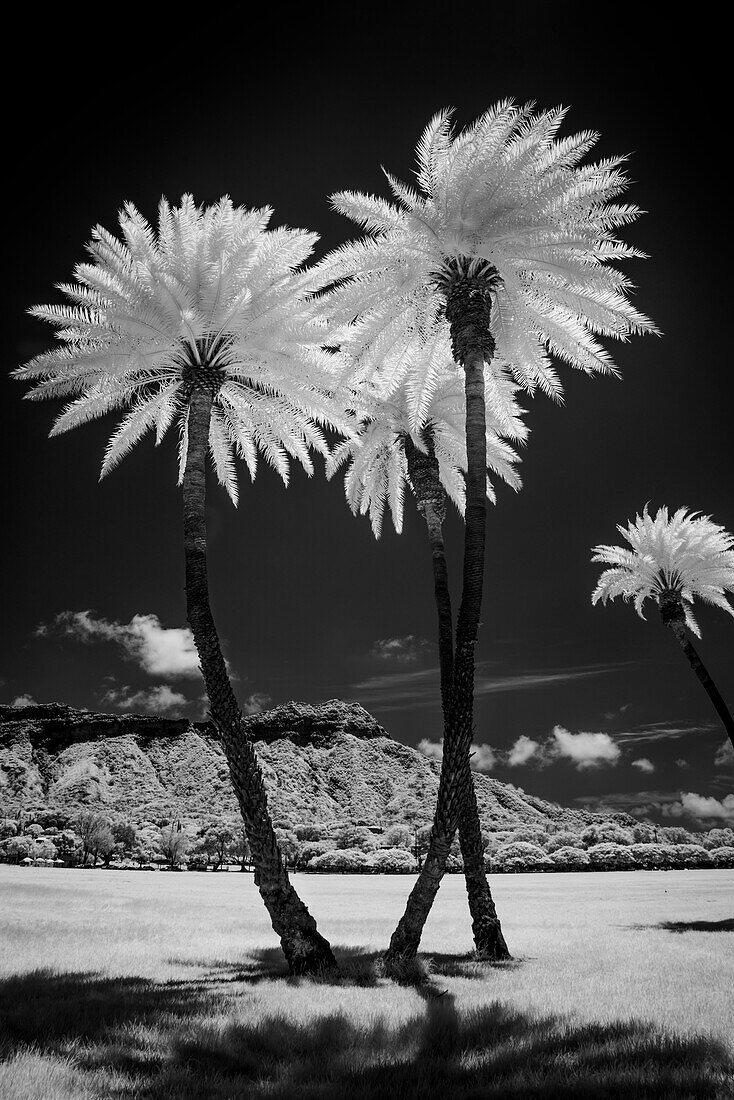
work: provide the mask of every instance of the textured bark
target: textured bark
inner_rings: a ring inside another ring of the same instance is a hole
[[[702,684],[723,724],[733,746],[734,746],[734,720],[715,684],[689,637],[685,622],[685,614],[680,597],[676,592],[669,591],[662,594],[660,602],[660,612],[663,623],[669,627],[689,661],[696,675]]]
[[[451,687],[444,731],[443,756],[435,815],[426,859],[408,899],[405,911],[393,934],[384,960],[388,971],[401,960],[410,959],[417,953],[423,928],[443,876],[447,856],[472,784],[468,760],[473,733],[474,651],[480,621],[484,564],[486,505],[486,423],[484,391],[484,363],[492,358],[494,347],[489,327],[493,274],[470,275],[459,266],[454,278],[445,281],[446,315],[449,322],[454,353],[465,372],[467,462],[465,532],[461,601],[457,623]]]
[[[207,568],[205,506],[206,498],[205,472],[212,399],[211,385],[192,386],[189,402],[187,461],[183,484],[187,614],[201,664],[213,719],[220,733],[235,793],[239,803],[255,870],[254,878],[281,943],[292,974],[304,974],[337,968],[328,942],[318,933],[315,921],[291,885],[281,857],[268,809],[265,786],[253,744],[245,734],[242,714],[231,687],[209,601]]]
[[[409,477],[415,493],[418,508],[426,523],[432,555],[434,587],[439,629],[439,655],[442,707],[447,719],[453,664],[453,625],[443,531],[446,505],[446,494],[439,477],[437,461],[429,444],[429,454],[421,453],[408,438],[405,443]],[[468,778],[464,777],[467,792],[459,823],[459,837],[476,953],[482,958],[500,961],[511,957],[504,938],[485,871],[484,847],[474,785],[468,757],[460,766],[470,772]]]

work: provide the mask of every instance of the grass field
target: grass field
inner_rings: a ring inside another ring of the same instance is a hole
[[[446,877],[423,939],[426,980],[402,987],[381,977],[378,964],[413,880],[411,876],[294,876],[295,884],[342,960],[344,975],[336,981],[290,980],[250,875],[0,868],[0,1097],[4,1100],[288,1100],[385,1100],[547,1097],[676,1099],[734,1097],[734,870],[495,876],[492,887],[514,961],[496,968],[472,960],[468,911],[461,876]]]

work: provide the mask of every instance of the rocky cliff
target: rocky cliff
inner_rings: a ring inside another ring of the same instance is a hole
[[[112,715],[78,711],[60,703],[15,708],[0,705],[0,813],[42,809],[66,812],[92,808],[138,822],[176,817],[192,820],[238,813],[217,731],[211,724],[128,714]],[[438,785],[439,765],[406,745],[396,742],[361,706],[333,700],[317,706],[293,702],[246,719],[247,735],[254,739],[268,789],[273,818],[284,825],[355,821],[378,825],[407,818],[427,821],[431,818]],[[483,774],[475,775],[475,784],[482,823],[489,828],[509,828],[522,823],[576,827],[601,820],[598,815],[565,808],[533,797]],[[625,815],[612,815],[615,821],[633,821]]]

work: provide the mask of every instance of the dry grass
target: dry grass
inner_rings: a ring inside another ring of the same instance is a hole
[[[236,1097],[409,1100],[424,1097],[670,1098],[734,1096],[732,1072],[734,1000],[734,871],[718,871],[500,876],[492,882],[514,962],[498,968],[473,961],[467,905],[460,877],[446,879],[424,935],[423,982],[398,987],[380,976],[379,957],[401,912],[411,877],[296,876],[296,885],[340,955],[344,975],[337,981],[290,979],[250,876],[0,868],[0,1097],[16,1100],[224,1100]]]

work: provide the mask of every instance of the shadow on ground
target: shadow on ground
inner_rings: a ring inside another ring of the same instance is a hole
[[[734,932],[734,918],[717,921],[696,920],[688,921],[665,921],[652,925],[636,925],[632,927],[638,930],[660,929],[676,933],[692,932]]]
[[[279,948],[267,948],[252,952],[240,961],[173,956],[167,960],[170,965],[197,968],[209,979],[224,982],[241,982],[256,985],[265,981],[279,980],[297,986],[307,981],[330,985],[371,987],[384,982],[383,953],[360,948],[334,946],[333,950],[339,966],[339,973],[328,972],[320,976],[306,979],[289,975],[284,955]],[[522,966],[522,961],[514,959],[495,963],[479,959],[474,953],[454,954],[425,952],[406,965],[404,975],[398,984],[419,985],[427,981],[431,976],[458,977],[484,981],[492,969],[515,969]]]
[[[454,1100],[516,1100],[520,1098],[587,1100],[675,1100],[724,1097],[734,1066],[725,1049],[706,1039],[676,1037],[649,1025],[628,1022],[582,1025],[551,1015],[530,1015],[491,998],[491,974],[487,974],[487,1002],[480,1007],[461,1012],[450,989],[431,978],[417,986],[416,1010],[407,1018],[391,1018],[385,987],[363,1011],[323,1011],[316,982],[311,1005],[302,997],[291,1014],[289,993],[282,1000],[284,1011],[273,1011],[274,990],[261,1000],[245,977],[241,986],[203,978],[162,983],[138,977],[110,978],[98,974],[35,972],[0,981],[0,1055],[16,1060],[3,1067],[8,1095],[13,1096],[13,1073],[26,1053],[28,1074],[40,1060],[74,1074],[73,1086],[52,1095],[119,1100],[265,1100],[413,1100],[444,1095]]]

